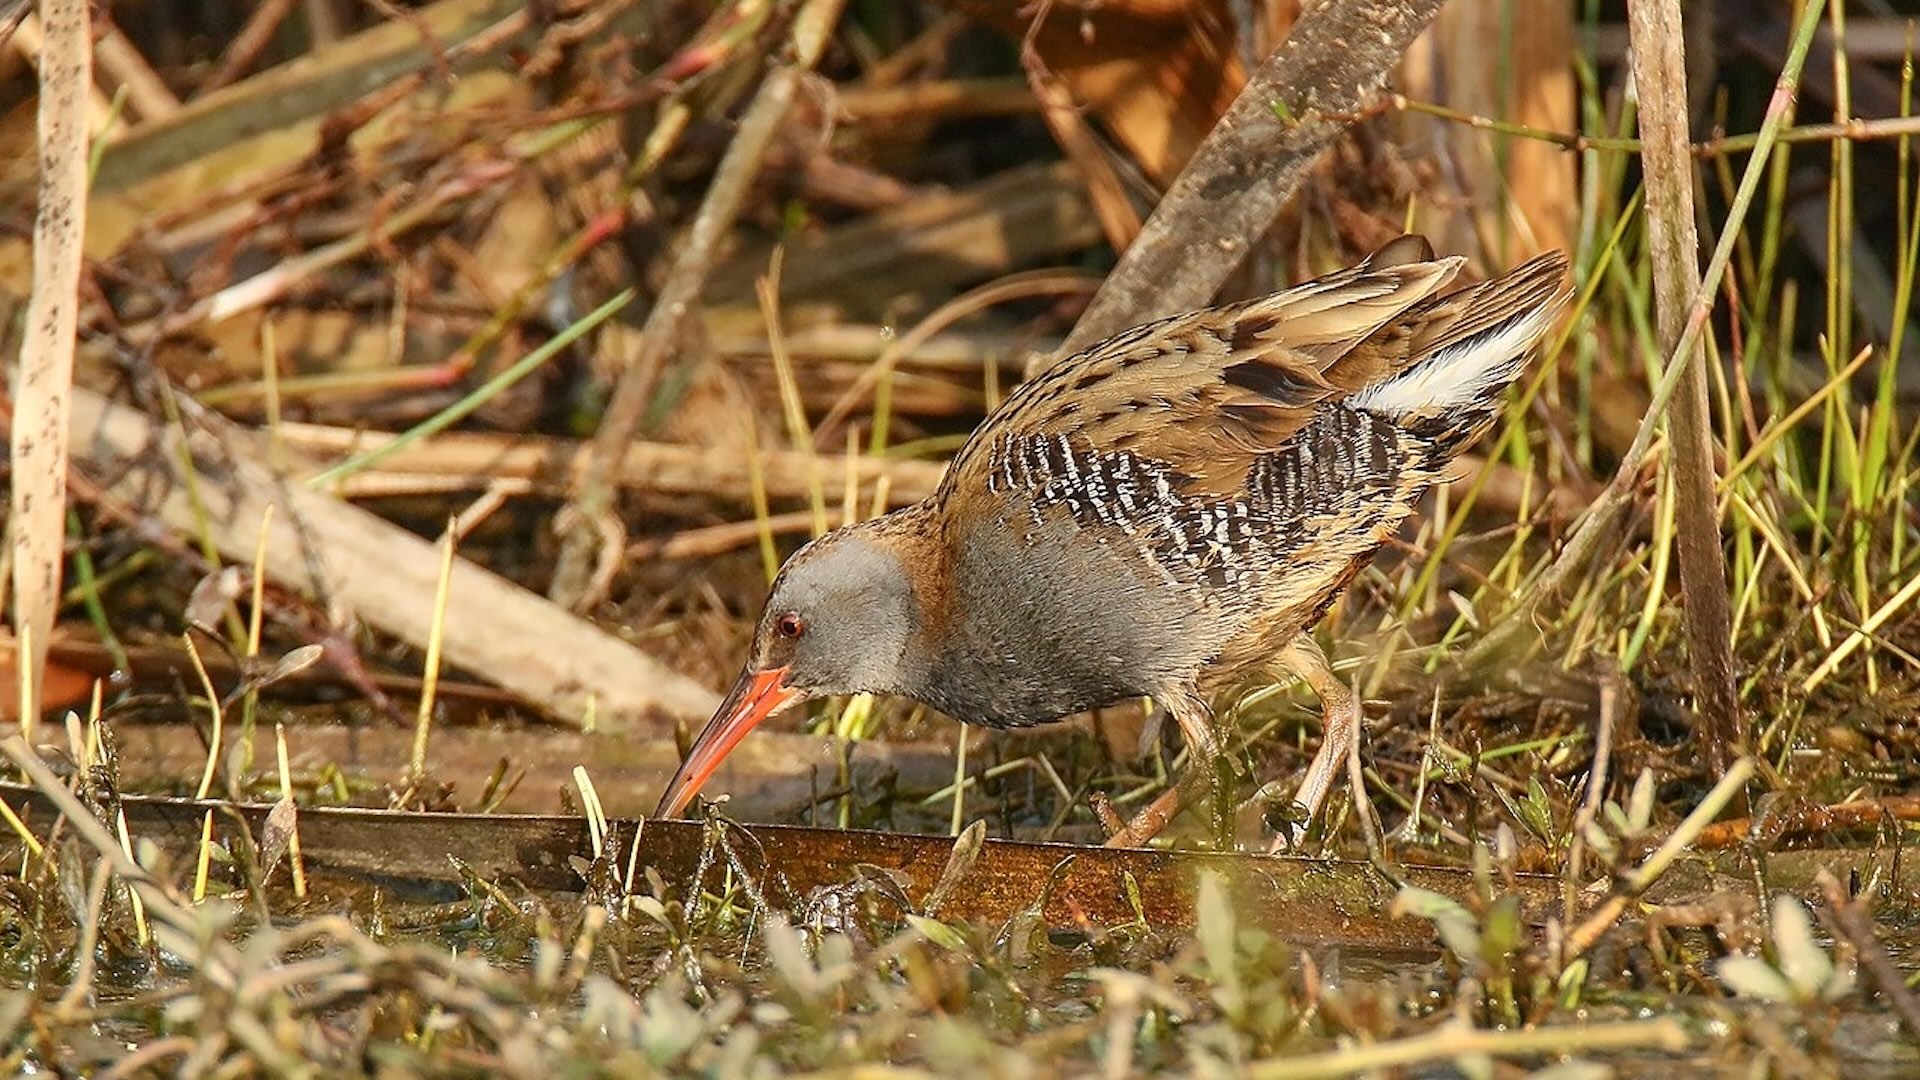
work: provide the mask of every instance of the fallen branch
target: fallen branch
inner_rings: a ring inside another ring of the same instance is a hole
[[[638,816],[653,811],[662,786],[680,763],[673,739],[610,739],[573,731],[529,731],[524,725],[483,723],[436,725],[428,770],[431,785],[449,785],[452,805],[468,810],[480,809],[494,771],[507,761],[506,775],[487,807],[494,813],[561,813],[560,791],[572,786],[573,770],[585,763],[598,790],[603,809],[609,816]],[[724,762],[716,787],[728,791],[728,814],[744,820],[802,820],[816,800],[848,781],[860,790],[934,791],[952,776],[952,751],[942,743],[866,741],[849,754],[847,740],[782,731],[759,731]],[[314,776],[333,766],[352,776],[390,780],[409,756],[414,731],[392,726],[303,723],[288,729],[289,762],[294,775]],[[199,728],[184,722],[151,723],[122,721],[115,724],[118,780],[123,790],[162,790],[199,770],[206,755]],[[275,757],[269,751],[256,756],[270,772]],[[839,772],[843,760],[850,774],[844,782]]]
[[[1385,914],[1397,885],[1368,862],[1296,857],[1087,847],[989,838],[943,896],[942,919],[1000,924],[1028,910],[1055,926],[1121,926],[1142,917],[1158,933],[1185,931],[1194,924],[1196,884],[1202,870],[1219,874],[1247,925],[1315,944],[1431,952],[1435,947],[1432,924]],[[304,806],[298,811],[302,851],[310,870],[362,881],[372,877],[429,882],[459,881],[467,871],[483,880],[511,878],[535,889],[577,892],[585,885],[571,858],[592,852],[587,821],[581,816],[447,814]],[[911,898],[927,898],[944,878],[955,843],[951,837],[773,825],[737,825],[728,827],[760,881],[780,881],[796,897],[856,879],[862,865],[887,868]],[[691,886],[710,864],[708,823],[673,819],[615,820],[609,833],[621,838],[607,864],[651,868],[675,890]],[[257,834],[270,807],[125,795],[121,800],[130,832],[170,853],[194,853],[208,810],[218,810],[224,834],[230,806]],[[1470,869],[1406,864],[1398,870],[1407,883],[1465,901],[1476,894]],[[50,791],[42,780],[32,793],[15,784],[0,784],[0,799],[33,809],[30,821],[51,821],[57,806],[74,802],[66,790]],[[1525,919],[1536,921],[1548,914],[1556,885],[1550,876],[1521,874],[1512,881]],[[15,739],[0,747],[30,760],[31,754]],[[33,779],[51,778],[46,767],[33,758]]]
[[[1797,807],[1759,819],[1743,817],[1714,823],[1703,830],[1693,845],[1696,850],[1717,850],[1733,848],[1758,838],[1768,848],[1790,839],[1804,839],[1859,828],[1881,828],[1896,822],[1920,822],[1920,796],[1888,796],[1835,804]]]
[[[1068,337],[1061,354],[1066,355],[1152,318],[1204,306],[1267,228],[1323,152],[1369,104],[1403,53],[1437,13],[1442,0],[1384,0],[1365,4],[1320,3],[1304,13],[1280,48],[1260,67],[1168,191]]]
[[[267,568],[270,578],[305,594],[343,602],[357,617],[420,648],[427,641],[440,558],[433,544],[362,510],[278,477],[254,458],[247,434],[211,417],[202,422],[218,436],[201,432],[180,445],[179,431],[165,431],[143,414],[76,387],[72,441],[75,454],[96,476],[112,478],[107,490],[152,512],[177,531],[210,530],[216,545],[229,559],[251,560],[268,505],[278,508],[268,523]],[[444,655],[449,665],[481,676],[539,706],[559,722],[578,725],[590,719],[610,730],[669,730],[673,720],[704,720],[718,703],[717,696],[638,650],[505,579],[464,560],[455,561],[445,621]],[[188,496],[182,462],[189,450],[197,473],[196,500]]]

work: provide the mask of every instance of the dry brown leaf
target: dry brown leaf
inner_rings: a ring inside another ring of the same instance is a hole
[[[49,659],[44,670],[39,695],[43,711],[75,707],[88,699],[95,677],[87,672]],[[19,655],[16,639],[4,629],[0,629],[0,686],[6,691],[0,694],[0,722],[13,723],[19,719],[18,676]]]
[[[1234,47],[1235,31],[1228,0],[1060,0],[1050,6],[1033,42],[1045,66],[1063,80],[1075,101],[1092,111],[1155,183],[1164,188],[1174,178],[1242,88],[1246,71]],[[1026,37],[1035,11],[1029,0],[947,0],[951,6],[1019,41]]]

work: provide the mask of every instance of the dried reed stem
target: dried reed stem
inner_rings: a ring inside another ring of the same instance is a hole
[[[68,433],[83,240],[86,222],[89,136],[87,106],[92,84],[90,10],[86,0],[43,0],[40,9],[45,38],[40,60],[38,204],[33,241],[33,277],[17,374],[11,441],[11,501],[15,627],[30,651],[21,657],[20,672],[25,686],[39,688],[61,588],[66,520]],[[32,689],[23,703],[22,728],[29,736],[39,707],[38,689]]]
[[[1730,600],[1719,526],[1705,352],[1698,334],[1692,346],[1682,349],[1691,298],[1702,293],[1693,192],[1693,163],[1688,136],[1684,41],[1678,0],[1637,0],[1629,5],[1632,67],[1638,90],[1658,342],[1681,366],[1674,407],[1669,415],[1677,501],[1677,539],[1685,625],[1696,703],[1711,770],[1722,773],[1747,743],[1734,686]]]

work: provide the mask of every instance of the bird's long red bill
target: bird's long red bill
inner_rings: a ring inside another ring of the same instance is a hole
[[[755,726],[800,696],[797,691],[782,684],[789,669],[783,667],[757,672],[750,670],[742,674],[714,716],[701,731],[665,790],[655,816],[668,817],[678,815],[700,790],[722,761]]]

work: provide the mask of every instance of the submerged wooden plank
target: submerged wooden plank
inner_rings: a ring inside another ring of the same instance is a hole
[[[1042,918],[1055,926],[1116,926],[1136,919],[1129,878],[1148,924],[1167,931],[1191,928],[1200,873],[1217,872],[1228,886],[1239,920],[1302,945],[1431,951],[1436,943],[1428,922],[1385,914],[1398,886],[1365,862],[1278,856],[1101,848],[988,839],[941,909],[943,919],[1002,922],[1047,896]],[[515,880],[541,890],[578,891],[584,886],[571,860],[590,854],[587,826],[579,817],[431,814],[361,809],[305,808],[299,814],[299,835],[309,872],[426,883],[459,880],[451,855],[486,879]],[[806,900],[815,890],[851,882],[862,865],[898,872],[913,903],[924,903],[948,864],[953,841],[938,837],[764,825],[738,825],[728,836],[771,900]],[[123,800],[131,834],[179,855],[195,850],[204,814],[214,809],[217,830],[231,829],[237,812],[258,835],[267,807],[130,796]],[[637,866],[654,868],[673,890],[688,890],[707,856],[704,826],[675,820],[618,820],[617,836],[638,839]],[[1470,873],[1457,867],[1402,867],[1406,882],[1466,901],[1474,889]],[[1524,874],[1516,882],[1527,918],[1539,921],[1559,902],[1556,878]],[[47,822],[52,806],[27,788],[0,784],[0,795],[16,806],[31,803],[35,822]],[[615,864],[625,867],[629,851],[620,848]]]

